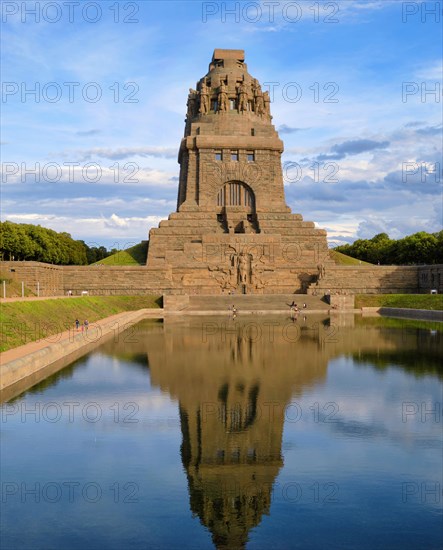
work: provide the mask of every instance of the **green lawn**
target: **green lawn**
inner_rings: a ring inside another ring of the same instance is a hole
[[[443,295],[419,294],[386,294],[382,295],[356,295],[355,300],[355,308],[368,307],[383,307],[404,308],[434,310],[443,310]]]
[[[35,301],[1,303],[0,312],[1,340],[0,351],[4,351],[48,336],[57,334],[73,327],[77,318],[81,323],[86,319],[91,323],[115,314],[126,311],[132,311],[144,308],[161,308],[161,296],[110,296],[108,297],[89,297],[54,299]]]
[[[105,265],[146,265],[147,255],[148,241],[142,241],[142,242],[132,247],[125,250],[120,251],[92,265],[102,264]]]
[[[148,244],[148,241],[142,241],[142,242],[128,249],[117,252],[117,253],[97,262],[97,264],[110,265],[146,265]],[[367,262],[361,261],[341,253],[333,250],[329,250],[330,258],[335,261],[337,265],[372,265]]]
[[[434,330],[439,332],[443,332],[443,322],[428,320],[427,321],[421,320],[402,318],[397,318],[382,316],[361,316],[357,315],[355,318],[355,325],[372,326],[383,328],[388,328],[409,329],[413,330],[417,329]]]
[[[337,265],[353,265],[351,266],[358,265],[374,265],[367,262],[356,259],[334,250],[329,250],[329,254],[331,259],[335,261]]]
[[[4,271],[0,271],[0,294],[3,299],[3,284],[4,280],[6,284],[6,298],[17,297],[22,297],[22,287],[21,282],[14,279],[10,277],[8,273]],[[24,289],[24,296],[33,296],[36,294],[25,286]]]

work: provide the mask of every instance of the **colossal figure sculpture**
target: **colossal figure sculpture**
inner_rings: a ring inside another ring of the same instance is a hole
[[[238,110],[239,112],[248,110],[248,95],[246,86],[244,82],[243,82],[239,85],[238,90]]]
[[[178,158],[180,170],[177,211],[150,232],[147,266],[167,274],[172,292],[218,294],[232,290],[244,293],[283,293],[304,292],[318,276],[317,265],[330,265],[325,231],[314,227],[314,222],[305,222],[300,214],[292,214],[285,201],[281,158],[283,144],[271,122],[269,91],[263,92],[259,82],[248,73],[243,50],[228,50],[216,49],[206,75],[197,82],[196,92],[191,89],[184,137],[181,143]],[[231,265],[232,256],[244,258],[242,267]],[[198,110],[195,100],[199,97],[200,101]]]
[[[200,95],[200,107],[199,112],[202,114],[206,114],[208,113],[210,108],[209,91],[208,89],[205,81],[203,81],[201,86]]]
[[[220,85],[219,89],[218,98],[218,110],[221,112],[228,111],[229,107],[229,104],[227,92],[227,88],[223,82]]]
[[[187,105],[188,109],[187,110],[187,115],[188,119],[192,119],[195,116],[196,112],[196,108],[197,92],[191,88],[189,90]]]

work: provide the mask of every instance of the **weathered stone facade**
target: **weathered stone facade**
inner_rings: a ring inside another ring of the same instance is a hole
[[[218,294],[231,291],[260,294],[271,293],[305,292],[310,283],[316,280],[319,265],[334,265],[329,258],[325,231],[314,227],[314,222],[305,222],[300,214],[293,214],[285,202],[281,160],[283,145],[272,123],[269,95],[261,89],[260,83],[248,73],[243,50],[215,50],[207,73],[189,93],[185,133],[179,152],[180,172],[177,211],[150,232],[147,267],[171,269],[173,285],[188,293]]]
[[[2,276],[6,281],[10,280],[14,280],[19,283],[24,283],[28,290],[36,296],[57,296],[63,293],[64,279],[64,274],[63,267],[46,263],[30,261],[5,261],[0,263],[0,267]],[[6,285],[6,297],[12,297],[7,284]],[[3,288],[1,296],[3,297]]]
[[[0,262],[1,273],[8,279],[12,279],[19,283],[24,282],[25,286],[36,296],[38,288],[40,296],[66,295],[68,291],[72,291],[73,295],[79,295],[86,290],[90,295],[118,295],[183,294],[182,288],[173,284],[172,269],[151,268],[144,266],[117,266],[103,265],[81,266],[58,266],[36,262],[15,261],[11,262]],[[417,266],[363,266],[328,266],[323,277],[309,286],[307,292],[321,298],[324,294],[345,295],[360,293],[428,293],[434,288],[439,294],[443,294],[443,265]],[[17,291],[12,295],[6,284],[6,297],[17,296]],[[269,289],[266,294],[276,294]]]

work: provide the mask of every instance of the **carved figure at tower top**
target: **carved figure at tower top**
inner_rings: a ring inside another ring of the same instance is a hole
[[[209,112],[210,108],[209,90],[206,84],[206,81],[204,80],[201,85],[200,96],[200,106],[199,110],[200,114],[206,114]]]
[[[264,108],[265,115],[272,119],[270,108],[271,99],[270,98],[269,91],[265,91],[263,94]]]
[[[187,105],[187,114],[188,118],[192,118],[195,117],[196,113],[196,108],[197,92],[191,88],[189,90]]]
[[[246,85],[244,81],[242,82],[241,82],[238,88],[238,111],[240,112],[247,111],[248,109],[248,93]]]
[[[253,90],[255,107],[255,111],[257,115],[261,116],[265,113],[263,93],[260,85],[256,79],[254,79],[253,84]]]
[[[228,111],[228,101],[227,88],[226,86],[222,81],[219,88],[218,99],[218,110],[222,112],[227,111]]]

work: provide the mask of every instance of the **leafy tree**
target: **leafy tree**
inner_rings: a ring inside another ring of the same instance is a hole
[[[62,265],[84,265],[88,263],[88,246],[82,241],[77,241],[73,239],[69,233],[65,232],[58,233],[53,230],[42,227],[38,225],[26,224],[18,224],[6,221],[0,224],[0,256],[5,260],[18,260],[37,261]],[[104,247],[105,254],[108,254]]]
[[[385,233],[376,234],[372,239],[358,239],[352,244],[343,245],[335,248],[338,251],[358,259],[372,263],[378,263],[388,265],[403,265],[432,264],[443,263],[443,231],[432,234],[422,231],[398,240],[393,240]]]

